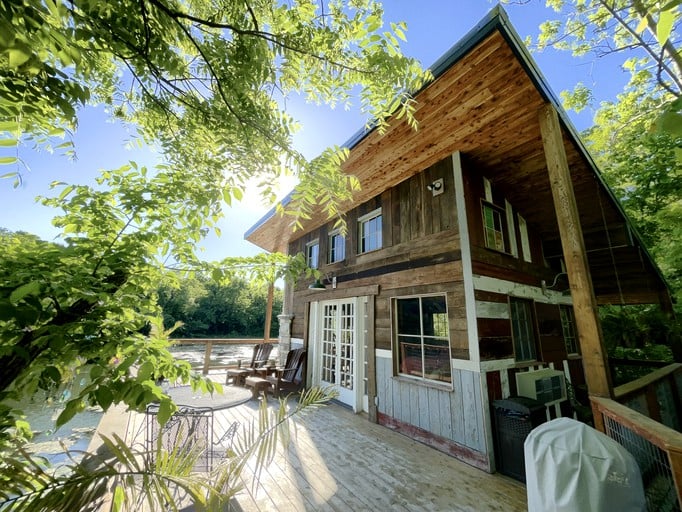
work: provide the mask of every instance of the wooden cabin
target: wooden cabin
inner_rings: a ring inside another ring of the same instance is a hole
[[[311,288],[312,280],[303,280],[287,289],[281,323],[280,346],[301,345],[308,347],[307,385],[333,385],[339,390],[339,400],[369,418],[485,470],[494,472],[492,401],[518,394],[517,373],[546,368],[531,379],[548,378],[543,397],[550,415],[571,414],[570,391],[585,394],[586,373],[600,378],[605,366],[585,364],[580,346],[600,351],[599,329],[588,335],[597,304],[671,303],[666,284],[593,162],[502,9],[496,8],[431,68],[435,79],[416,94],[419,130],[415,132],[403,120],[395,120],[383,136],[373,129],[359,134],[345,144],[351,152],[342,170],[357,177],[362,186],[346,212],[347,235],[334,230],[322,215],[313,215],[300,231],[291,231],[288,220],[272,211],[250,229],[244,237],[265,250],[305,255],[310,266],[320,269],[323,287]],[[567,170],[565,198],[552,173],[556,161]],[[568,255],[587,262],[583,271]],[[604,389],[596,395],[608,395],[608,375]],[[573,204],[573,217],[562,214]],[[524,388],[530,384],[525,377],[518,380]]]

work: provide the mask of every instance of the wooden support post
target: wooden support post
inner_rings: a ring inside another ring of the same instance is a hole
[[[677,449],[668,448],[667,452],[673,478],[677,492],[678,499],[678,503],[682,504],[682,453]]]
[[[540,110],[539,119],[545,155],[564,257],[569,280],[587,385],[589,394],[610,399],[613,394],[608,362],[604,347],[601,327],[598,318],[597,304],[590,275],[579,216],[557,112],[552,105],[547,104]]]
[[[270,341],[270,335],[272,315],[273,304],[274,292],[274,283],[270,283],[268,290],[267,301],[265,322],[264,333],[264,340],[266,343]]]
[[[211,358],[212,346],[213,344],[211,340],[207,340],[206,343],[205,355],[204,359],[203,374],[206,375],[209,373],[210,364]]]

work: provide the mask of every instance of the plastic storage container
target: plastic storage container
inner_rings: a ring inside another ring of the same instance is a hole
[[[496,467],[499,472],[522,482],[526,481],[524,462],[524,443],[527,437],[534,428],[546,421],[546,414],[544,405],[536,400],[524,397],[512,397],[502,400],[497,400],[493,402],[495,422],[495,431]]]

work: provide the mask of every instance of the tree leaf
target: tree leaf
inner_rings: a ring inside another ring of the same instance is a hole
[[[80,399],[74,399],[67,402],[66,406],[62,412],[61,412],[56,421],[56,426],[59,427],[63,425],[72,419],[76,414],[84,409],[84,405]]]
[[[675,19],[676,14],[676,10],[670,9],[672,10],[663,11],[660,13],[656,29],[657,33],[656,34],[657,39],[660,45],[664,45],[668,39],[670,35]]]
[[[10,300],[13,304],[17,303],[25,297],[29,295],[37,293],[40,289],[40,281],[33,281],[20,286],[13,290],[10,295]]]
[[[648,26],[648,22],[646,17],[642,17],[640,21],[635,30],[636,34],[641,34],[647,27]]]
[[[97,402],[103,410],[107,410],[113,401],[114,397],[111,391],[108,387],[100,386],[95,391],[95,395]]]
[[[21,46],[8,49],[9,67],[12,68],[17,68],[28,61],[31,57],[31,52],[25,45],[21,45]]]
[[[162,400],[159,405],[158,415],[157,417],[160,424],[163,425],[169,420],[173,412],[173,408],[172,403],[166,400]]]

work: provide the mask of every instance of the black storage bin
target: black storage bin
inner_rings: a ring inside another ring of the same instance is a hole
[[[493,401],[495,424],[494,432],[496,453],[496,465],[499,472],[525,483],[526,479],[525,470],[524,443],[532,429],[546,421],[545,406],[539,401],[524,397],[512,397],[502,400]]]

